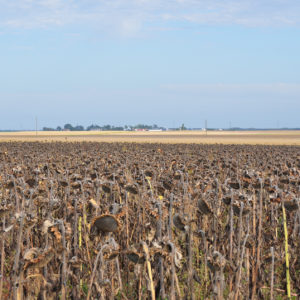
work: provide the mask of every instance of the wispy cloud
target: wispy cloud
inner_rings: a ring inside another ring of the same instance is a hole
[[[40,28],[73,24],[83,24],[94,25],[101,29],[117,30],[122,35],[129,36],[146,29],[149,24],[153,25],[164,23],[170,28],[170,23],[180,22],[196,24],[226,24],[231,25],[235,24],[247,26],[296,26],[300,24],[300,2],[295,0],[200,0],[89,0],[0,0],[0,27],[5,28]]]
[[[173,84],[163,85],[161,88],[166,90],[176,92],[176,93],[181,92],[186,94],[190,93],[197,94],[209,94],[230,95],[239,95],[243,94],[248,95],[254,94],[259,95],[276,95],[295,96],[300,97],[300,83],[280,83],[258,84],[229,84],[217,83],[215,84]]]

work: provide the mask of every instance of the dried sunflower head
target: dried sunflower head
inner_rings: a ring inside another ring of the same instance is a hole
[[[206,214],[204,215],[212,214],[212,209],[208,202],[204,199],[199,199],[198,203],[198,207],[201,213]]]
[[[177,228],[182,231],[185,231],[185,225],[186,225],[183,220],[179,214],[175,214],[173,217],[173,223],[175,226]]]
[[[240,203],[236,201],[232,206],[234,214],[238,216],[239,216],[241,209],[241,205]],[[243,209],[242,214],[243,216],[246,215],[250,212],[250,209],[244,206]]]
[[[126,254],[128,259],[132,262],[136,264],[143,264],[145,261],[145,257],[141,254],[137,252],[132,250],[133,251],[128,251]]]
[[[111,188],[109,184],[103,184],[102,186],[102,190],[106,193],[108,194],[111,193]]]
[[[109,232],[116,232],[118,229],[120,224],[119,223],[119,222],[115,216],[108,214],[103,214],[105,215],[98,216],[93,219],[91,225],[91,231],[95,231],[94,230],[106,233]]]
[[[35,258],[29,259],[29,261],[25,264],[24,268],[25,270],[35,268],[40,268],[46,266],[53,258],[55,254],[55,252],[53,248],[49,248],[51,249],[47,250]]]
[[[136,185],[126,185],[125,188],[126,191],[136,195],[137,193],[138,195],[138,189]]]
[[[294,211],[296,211],[299,207],[299,206],[296,199],[292,199],[294,200],[287,200],[283,202],[285,209],[291,212]]]

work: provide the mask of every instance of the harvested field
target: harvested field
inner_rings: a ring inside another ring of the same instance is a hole
[[[202,131],[178,131],[156,132],[104,132],[90,132],[92,131],[84,132],[49,132],[45,131],[36,133],[37,132],[4,132],[0,133],[0,141],[42,141],[46,142],[55,141],[73,142],[78,141],[116,142],[156,143],[170,143],[223,144],[249,144],[282,145],[300,145],[300,131],[226,131],[209,131],[207,134]]]
[[[113,143],[99,143],[98,137],[91,137],[98,142],[56,142],[47,134],[42,142],[0,142],[0,157],[1,233],[0,250],[1,256],[0,299],[131,299],[272,299],[286,299],[288,293],[297,300],[300,294],[300,146],[163,144]],[[21,137],[7,134],[6,139],[36,140],[34,136]],[[66,137],[71,141],[80,137],[76,135]],[[182,138],[174,135],[177,141]],[[47,144],[46,139],[54,141]]]

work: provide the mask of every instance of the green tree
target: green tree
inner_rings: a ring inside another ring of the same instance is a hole
[[[65,130],[70,130],[70,131],[74,130],[73,126],[72,125],[68,123],[69,124],[65,124],[64,127]]]

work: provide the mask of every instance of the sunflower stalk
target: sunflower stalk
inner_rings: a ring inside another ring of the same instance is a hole
[[[160,255],[159,258],[159,268],[160,286],[160,295],[162,299],[165,299],[165,295],[164,278],[164,261],[162,255]],[[159,217],[157,229],[157,236],[159,241],[163,240],[162,239],[162,211],[161,204],[159,201],[157,204],[159,213]]]
[[[3,279],[4,277],[3,272],[4,274],[5,255],[5,239],[3,236],[2,240],[1,245],[2,243],[1,250],[1,271],[0,288],[0,300],[2,300],[3,283]],[[4,231],[5,227],[5,215],[3,218],[2,228]]]
[[[143,249],[145,254],[146,262],[148,273],[150,284],[151,295],[151,299],[153,300],[157,299],[155,297],[155,292],[153,280],[152,273],[151,265],[150,263],[149,250],[147,244],[144,242],[142,242]]]
[[[66,295],[67,279],[67,271],[66,252],[66,241],[65,230],[64,221],[62,220],[58,220],[58,225],[59,223],[62,235],[62,263],[61,282],[61,298],[62,300],[66,299]]]
[[[14,260],[14,263],[12,271],[12,279],[14,284],[13,287],[13,299],[19,299],[19,296],[22,284],[21,285],[20,278],[20,274],[19,265],[21,249],[21,245],[23,245],[22,238],[23,240],[23,234],[24,220],[25,216],[24,213],[22,213],[20,223],[19,231],[16,246],[17,244],[16,252]]]
[[[273,300],[274,298],[274,247],[272,247],[270,248],[271,252],[272,261],[271,268],[271,280],[270,295],[270,300]]]
[[[253,272],[254,276],[253,279],[252,296],[252,300],[254,300],[256,296],[257,280],[258,271],[260,264],[261,247],[262,241],[262,224],[263,204],[263,188],[262,179],[260,179],[260,183],[259,202],[258,223],[258,232],[257,241],[256,258],[256,262],[255,267]]]
[[[285,251],[286,269],[286,283],[287,293],[288,299],[291,299],[291,293],[290,280],[289,265],[289,261],[288,242],[288,235],[287,226],[286,213],[283,201],[282,203],[283,221],[284,228],[285,244]]]
[[[171,242],[168,243],[168,244],[171,249],[171,279],[170,290],[171,288],[170,295],[170,300],[175,300],[175,273],[176,275],[174,259],[175,259],[175,247],[173,243]]]
[[[82,218],[83,217],[79,216],[78,225],[78,236],[79,234],[78,243],[79,251],[81,251],[82,243]],[[80,278],[80,292],[82,289],[82,278]],[[82,262],[80,265],[80,271],[82,274]]]

